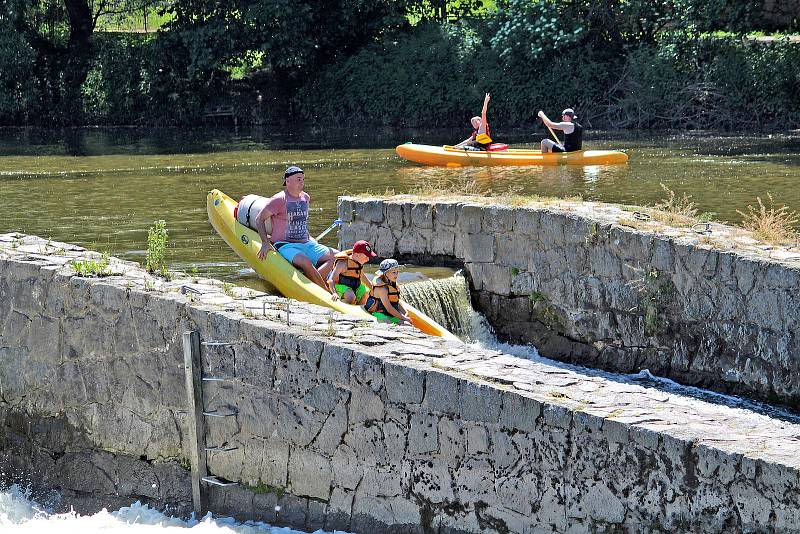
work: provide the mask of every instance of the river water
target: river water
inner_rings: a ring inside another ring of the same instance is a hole
[[[619,148],[631,155],[627,165],[578,167],[436,168],[407,163],[396,156],[392,147],[407,140],[437,144],[461,137],[464,132],[418,132],[382,130],[368,134],[351,132],[346,139],[338,132],[308,130],[279,136],[263,130],[203,132],[82,129],[53,132],[33,130],[0,130],[0,194],[6,208],[0,212],[0,232],[19,231],[83,245],[127,259],[143,261],[148,226],[158,219],[165,219],[170,235],[169,262],[175,269],[192,269],[231,281],[252,282],[252,277],[237,256],[216,236],[207,221],[205,203],[206,192],[215,187],[234,197],[250,193],[269,195],[280,189],[283,169],[289,164],[300,164],[306,171],[306,189],[312,196],[311,230],[315,235],[336,218],[336,196],[349,193],[407,191],[429,182],[476,183],[481,190],[498,193],[512,189],[521,193],[558,196],[581,195],[584,199],[649,205],[664,198],[661,182],[678,193],[691,194],[700,212],[711,212],[716,220],[736,222],[747,205],[771,192],[776,202],[800,210],[800,133],[772,136],[745,135],[719,136],[694,134],[678,136],[588,133],[587,148]],[[507,139],[515,146],[530,146],[542,133],[517,132]],[[335,231],[326,238],[325,244],[336,244]]]

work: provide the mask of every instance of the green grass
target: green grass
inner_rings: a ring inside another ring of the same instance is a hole
[[[275,494],[279,498],[283,497],[286,493],[286,489],[281,487],[271,486],[260,481],[254,485],[250,485],[246,486],[250,491],[256,494]]]
[[[109,254],[105,252],[99,260],[88,259],[84,260],[73,260],[68,263],[75,271],[77,275],[87,277],[99,277],[110,276],[112,273],[109,267]]]
[[[96,32],[118,33],[154,33],[174,18],[172,13],[159,14],[157,7],[149,8],[147,12],[130,13],[122,15],[110,16],[102,16],[98,20]]]
[[[165,220],[157,220],[154,224],[148,231],[147,242],[146,263],[145,267],[148,272],[160,274],[166,276],[167,272],[166,259],[166,250],[168,242],[168,233]]]

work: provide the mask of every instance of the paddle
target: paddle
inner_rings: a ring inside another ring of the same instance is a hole
[[[317,236],[316,239],[318,241],[321,239],[336,227],[342,224],[342,220],[336,218],[330,226]]]
[[[557,144],[561,145],[561,142],[554,132],[552,128],[545,122],[544,115],[542,111],[540,111],[538,116],[542,121],[549,131]]]
[[[552,128],[543,121],[543,122],[548,129],[555,140],[556,143],[560,145],[562,143],[561,142],[552,129]]]

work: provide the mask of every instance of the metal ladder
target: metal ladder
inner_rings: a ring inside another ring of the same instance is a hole
[[[203,382],[224,382],[234,380],[230,377],[202,377],[202,359],[201,348],[211,346],[229,346],[233,343],[214,341],[201,342],[198,331],[183,332],[184,366],[189,412],[195,422],[190,427],[190,455],[193,505],[196,516],[202,514],[202,484],[224,487],[235,486],[239,483],[224,480],[215,476],[208,474],[207,465],[207,453],[212,452],[229,452],[239,447],[207,446],[205,438],[205,417],[234,417],[239,413],[235,410],[226,412],[222,411],[206,411],[203,399]]]

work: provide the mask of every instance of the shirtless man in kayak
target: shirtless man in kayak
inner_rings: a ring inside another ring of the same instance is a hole
[[[284,173],[284,190],[272,196],[257,216],[255,224],[262,241],[262,245],[257,257],[263,261],[268,250],[274,250],[303,272],[308,279],[328,291],[325,279],[330,272],[334,262],[335,250],[320,244],[310,237],[307,224],[310,200],[310,195],[304,191],[304,172],[299,166],[289,166]],[[272,236],[267,234],[265,222],[268,218],[272,222]]]
[[[554,140],[550,139],[543,139],[541,142],[541,149],[542,153],[548,153],[555,152],[559,153],[568,152],[572,152],[582,150],[582,141],[583,127],[576,121],[577,117],[572,108],[568,108],[562,111],[562,122],[552,122],[541,110],[537,113],[547,127],[564,132],[565,138],[564,143],[558,143]]]

